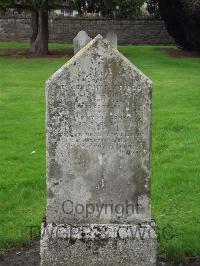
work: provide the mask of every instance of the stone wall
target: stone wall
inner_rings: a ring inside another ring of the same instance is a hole
[[[103,35],[109,30],[113,30],[117,33],[120,44],[169,44],[174,43],[172,39],[168,34],[165,28],[164,24],[162,20],[156,20],[152,18],[140,18],[129,20],[110,20],[106,19],[86,18],[74,18],[57,17],[49,19],[50,25],[50,41],[62,42],[66,42],[70,43],[76,35],[80,30],[85,30],[92,37],[96,36],[99,33]],[[29,40],[31,32],[30,25],[30,17],[18,17],[0,17],[0,40]]]

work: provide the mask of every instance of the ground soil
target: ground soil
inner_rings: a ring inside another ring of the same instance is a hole
[[[195,51],[191,51],[180,49],[168,48],[164,48],[165,52],[166,51],[169,56],[177,58],[200,58],[200,52]]]
[[[18,248],[11,248],[5,251],[0,253],[0,266],[39,266],[40,259],[39,250],[39,242],[38,240],[33,242],[29,246]],[[186,263],[179,263],[167,262],[161,259],[158,259],[157,266],[200,266],[200,258],[189,258]]]
[[[40,259],[39,250],[39,241],[35,241],[29,246],[18,248],[11,248],[5,251],[0,253],[0,266],[39,266]]]

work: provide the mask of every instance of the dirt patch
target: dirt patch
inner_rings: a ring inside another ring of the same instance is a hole
[[[171,57],[178,58],[200,58],[200,52],[195,51],[191,51],[185,50],[178,48],[161,48],[160,50],[164,51],[166,53]]]
[[[35,241],[30,245],[26,247],[18,248],[12,248],[3,252],[0,253],[0,266],[39,266],[40,262],[39,247],[39,241]],[[189,258],[186,263],[182,264],[182,263],[167,262],[161,259],[158,259],[157,266],[200,266],[200,258]]]
[[[26,247],[16,248],[12,248],[3,252],[0,253],[0,266],[28,266],[26,265],[33,266],[39,266],[40,262],[39,247],[39,241],[35,241],[30,245]]]
[[[52,58],[67,57],[71,58],[74,54],[73,50],[71,49],[66,50],[62,49],[50,49],[48,55],[41,55],[31,54],[28,49],[24,49],[8,48],[0,48],[0,57],[4,57],[12,59],[22,59],[27,58],[25,59],[43,58]]]

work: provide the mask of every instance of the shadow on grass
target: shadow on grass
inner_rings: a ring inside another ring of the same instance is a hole
[[[67,57],[71,58],[74,54],[72,49],[51,49],[49,50],[49,54],[45,55],[41,55],[33,54],[29,52],[29,49],[25,48],[18,48],[20,49],[14,48],[0,48],[0,57],[4,57],[12,59],[20,59],[25,58],[29,59],[40,58],[52,58]]]

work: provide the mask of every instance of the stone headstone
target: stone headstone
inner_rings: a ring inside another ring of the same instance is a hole
[[[150,169],[151,147],[151,81],[103,38],[99,35],[70,60],[47,81],[46,86],[47,111],[46,116],[47,140],[47,209],[46,220],[43,226],[41,242],[41,265],[122,265],[151,266],[155,265],[156,249],[156,237],[154,229],[151,225],[150,198],[150,188],[151,174]],[[141,240],[141,231],[145,231]]]
[[[113,31],[109,31],[106,35],[106,37],[105,37],[107,40],[113,47],[117,49],[118,45],[118,39],[117,34]]]
[[[85,31],[80,31],[77,35],[73,40],[74,50],[74,54],[76,54],[78,52],[86,45],[92,40]]]

